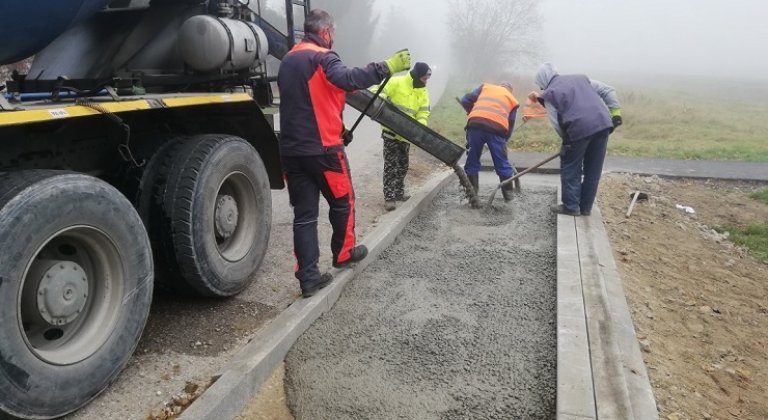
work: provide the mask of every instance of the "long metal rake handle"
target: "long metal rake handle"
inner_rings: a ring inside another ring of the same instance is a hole
[[[512,182],[522,176],[530,172],[551,161],[560,156],[560,152],[558,152],[540,162],[522,171],[510,178],[503,181],[498,184],[490,196],[487,202],[486,207],[490,207],[496,194],[499,189],[508,184]]]

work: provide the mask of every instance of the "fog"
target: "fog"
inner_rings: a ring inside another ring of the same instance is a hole
[[[599,0],[533,0],[538,2],[542,17],[542,23],[540,60],[553,61],[563,72],[583,72],[591,74],[637,74],[699,76],[729,79],[768,80],[768,0],[655,0],[633,1]],[[417,28],[404,27],[402,31],[418,33],[409,46],[414,54],[414,58],[447,63],[449,30],[446,26],[447,0],[389,0],[374,2],[381,13],[386,13],[392,8],[415,24]]]
[[[552,61],[564,73],[578,72],[593,75],[630,75],[692,76],[733,80],[768,80],[768,26],[768,0],[655,0],[633,1],[599,0],[529,0],[537,3],[542,17],[540,35],[541,47],[535,62]],[[449,72],[453,57],[450,51],[450,30],[447,26],[448,0],[374,0],[374,8],[380,19],[374,43],[369,51],[357,56],[347,51],[341,56],[355,65],[362,64],[363,59],[379,60],[399,48],[411,48],[414,60],[428,62],[440,71]],[[392,17],[400,24],[396,32],[385,22]],[[535,72],[535,66],[527,66],[522,72]],[[338,34],[350,35],[340,28]],[[277,0],[271,0],[267,3],[283,3]]]
[[[642,73],[705,76],[732,79],[768,79],[768,26],[765,21],[768,16],[768,3],[764,0],[651,0],[622,2],[603,0],[545,0],[540,2],[544,19],[544,32],[547,48],[547,57],[565,71]]]

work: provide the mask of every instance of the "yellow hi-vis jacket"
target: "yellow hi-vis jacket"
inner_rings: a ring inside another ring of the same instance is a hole
[[[413,79],[409,72],[400,76],[392,77],[382,91],[381,96],[388,100],[402,111],[416,120],[423,125],[427,125],[427,121],[430,115],[430,107],[428,91],[426,87],[422,88],[413,88]],[[383,133],[392,137],[400,141],[407,141],[402,137],[397,135],[386,127],[382,126]]]

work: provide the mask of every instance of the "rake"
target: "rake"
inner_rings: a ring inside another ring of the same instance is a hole
[[[540,162],[530,167],[503,181],[498,184],[491,194],[486,204],[486,208],[490,208],[497,192],[500,189],[504,186],[513,182],[517,179],[524,175],[557,158],[560,156],[560,152],[558,152]]]

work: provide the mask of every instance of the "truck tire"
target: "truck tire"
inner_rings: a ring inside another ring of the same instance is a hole
[[[148,239],[140,218],[130,202],[111,185],[91,176],[59,171],[30,170],[0,173],[0,418],[55,418],[77,410],[104,390],[125,366],[138,343],[149,313],[153,286],[153,263]]]
[[[162,260],[164,269],[158,277],[159,282],[172,291],[211,297],[225,297],[237,294],[250,284],[267,250],[271,223],[271,191],[265,166],[256,150],[242,138],[225,135],[198,135],[177,142],[165,154],[165,163],[157,171],[151,210],[148,218],[154,237],[155,255]]]

